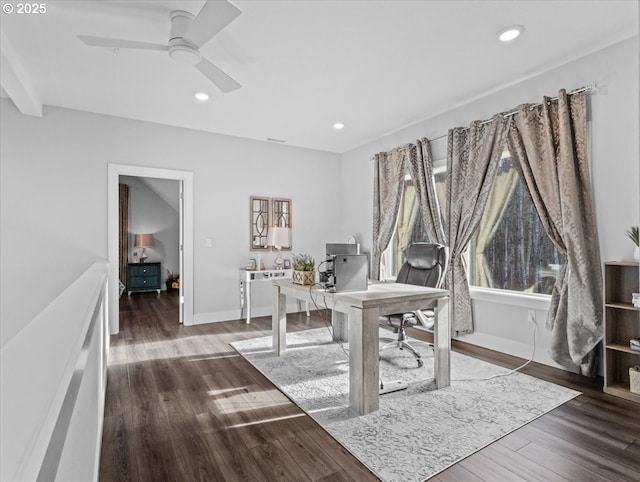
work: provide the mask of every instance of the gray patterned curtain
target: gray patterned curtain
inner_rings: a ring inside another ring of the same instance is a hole
[[[472,281],[480,286],[493,287],[493,282],[485,254],[488,244],[492,240],[497,229],[514,192],[518,178],[517,170],[510,168],[507,172],[499,173],[495,179],[494,184],[490,192],[485,209],[475,235],[475,251],[475,263],[472,267]]]
[[[119,279],[126,287],[127,281],[127,269],[129,246],[128,247],[129,229],[129,187],[124,184],[119,184]]]
[[[591,375],[594,367],[594,347],[602,339],[602,286],[601,263],[586,150],[586,92],[568,96],[563,88],[556,103],[545,96],[541,105],[520,105],[509,135],[509,150],[530,193],[545,230],[560,252],[565,255],[566,261],[553,289],[547,324],[552,333],[551,357],[558,363],[566,365],[571,361],[580,366],[583,375]]]
[[[415,151],[416,155],[408,156],[408,168],[415,187],[417,199],[420,207],[423,223],[429,237],[432,241],[447,245],[446,241],[439,203],[436,193],[436,188],[433,173],[433,163],[430,142],[428,139],[424,138],[416,142],[417,148]]]
[[[406,146],[375,155],[373,223],[373,242],[371,264],[371,277],[376,280],[380,280],[380,267],[382,254],[389,244],[393,234],[398,214],[402,192],[402,188],[404,173],[405,159],[409,154],[412,148],[415,150],[415,146]]]
[[[453,310],[452,323],[452,333],[473,332],[473,324],[469,288],[464,257],[464,253],[482,217],[489,194],[498,169],[501,156],[507,137],[508,120],[501,114],[497,114],[488,122],[473,121],[469,128],[456,128],[449,131],[447,152],[449,169],[447,181],[447,235],[449,243],[450,258],[445,277],[446,288],[450,290]]]

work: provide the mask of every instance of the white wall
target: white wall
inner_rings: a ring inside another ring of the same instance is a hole
[[[154,234],[154,247],[146,248],[147,262],[161,262],[162,291],[166,289],[164,282],[167,276],[167,270],[179,273],[179,213],[154,191],[140,178],[128,176],[120,176],[120,183],[129,185],[129,261],[133,262],[140,258],[142,248],[135,248],[134,239],[135,234],[150,233]],[[165,182],[171,184],[172,194],[177,201],[179,194],[179,181],[171,180]],[[135,251],[139,257],[132,256]]]
[[[8,99],[0,100],[0,266],[0,341],[3,346],[62,290],[96,260],[107,258],[107,164],[112,163],[194,171],[195,249],[194,295],[196,322],[238,318],[237,268],[246,264],[248,252],[248,201],[250,194],[293,199],[293,252],[310,252],[319,260],[323,259],[324,241],[340,241],[355,233],[365,252],[371,250],[372,186],[373,175],[371,155],[423,137],[438,137],[454,126],[468,125],[471,120],[484,119],[524,102],[535,102],[561,88],[571,89],[595,82],[606,85],[607,93],[591,96],[594,188],[603,260],[631,258],[633,246],[624,234],[630,225],[638,223],[640,201],[638,191],[638,41],[637,37],[424,121],[340,156],[327,153],[45,106],[43,118],[22,116]],[[479,337],[496,349],[515,341],[506,336],[505,325],[521,324],[518,333],[528,333],[525,307],[516,312],[495,301],[474,302]],[[271,300],[269,290],[257,288],[254,294],[254,314],[268,313]],[[213,248],[205,248],[205,238],[213,238]],[[544,311],[537,313],[542,333]],[[341,172],[341,186],[335,185],[336,174]]]
[[[371,250],[372,217],[373,155],[424,137],[435,138],[445,134],[449,128],[468,125],[473,120],[490,118],[493,114],[511,109],[522,103],[540,101],[544,95],[555,96],[561,87],[568,90],[595,83],[606,86],[606,91],[588,97],[592,121],[592,175],[602,260],[632,259],[633,245],[624,235],[629,226],[639,224],[639,114],[639,82],[638,78],[639,60],[638,36],[477,100],[468,103],[365,145],[342,155],[342,194],[343,204],[342,229],[343,236],[356,232],[364,250]],[[473,306],[476,322],[476,334],[465,336],[465,340],[518,355],[529,357],[531,350],[531,326],[526,323],[526,310],[536,309],[538,324],[538,345],[536,360],[553,365],[546,352],[550,338],[544,328],[545,308],[538,302],[532,302],[508,300],[507,304],[494,300],[474,300]],[[436,141],[435,151],[444,152],[446,141]],[[442,155],[434,152],[436,159]]]
[[[333,181],[340,168],[339,156],[334,154],[57,108],[45,107],[42,119],[21,115],[9,100],[2,99],[0,105],[1,122],[0,145],[1,192],[0,196],[1,340],[3,346],[73,280],[96,260],[107,258],[107,167],[109,163],[194,171],[194,305],[197,322],[239,318],[238,267],[246,265],[249,251],[249,197],[254,194],[293,199],[293,252],[311,252],[318,260],[323,258],[325,239],[340,239],[340,191]],[[256,314],[270,311],[271,292],[257,287],[253,301]],[[204,247],[206,238],[213,238],[213,248]]]

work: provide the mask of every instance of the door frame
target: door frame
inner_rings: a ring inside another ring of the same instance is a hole
[[[177,170],[116,164],[109,163],[108,168],[108,258],[110,266],[108,288],[109,325],[111,334],[117,334],[120,328],[119,317],[119,275],[118,271],[119,261],[119,238],[118,234],[119,218],[119,179],[120,175],[127,176],[159,178],[182,181],[183,187],[183,204],[184,214],[180,228],[183,234],[183,257],[184,261],[180,275],[181,287],[181,309],[183,314],[182,318],[184,325],[193,325],[194,317],[194,292],[193,281],[194,261],[193,229],[194,225],[193,190],[193,172]]]

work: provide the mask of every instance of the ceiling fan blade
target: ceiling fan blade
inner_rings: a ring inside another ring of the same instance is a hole
[[[82,35],[77,35],[78,39],[89,46],[98,47],[114,48],[133,49],[167,51],[168,47],[163,45],[150,43],[126,40]]]
[[[241,14],[241,11],[234,5],[225,0],[208,0],[204,5],[184,36],[184,39],[199,48],[203,45]]]
[[[203,57],[195,67],[213,83],[224,93],[227,93],[238,89],[242,86],[228,75],[216,66]]]

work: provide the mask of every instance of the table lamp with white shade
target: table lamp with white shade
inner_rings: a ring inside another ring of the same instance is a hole
[[[291,247],[291,228],[283,227],[269,227],[267,235],[267,245],[274,247],[279,251],[274,262],[276,269],[283,269],[283,259],[281,253],[281,249]]]

